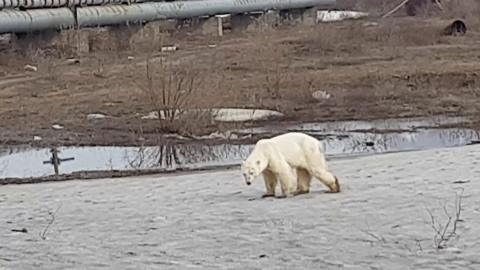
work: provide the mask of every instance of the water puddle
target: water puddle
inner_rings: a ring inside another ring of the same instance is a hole
[[[314,136],[324,141],[326,152],[329,157],[334,157],[371,154],[402,151],[461,146],[480,140],[480,133],[474,130],[453,128],[449,129],[433,128],[441,124],[451,124],[466,121],[460,118],[445,118],[441,120],[435,119],[423,119],[388,121],[353,121],[304,124],[276,129],[267,127],[237,131],[241,133],[264,133],[273,134],[277,132],[294,131],[300,131]],[[81,171],[139,170],[146,169],[165,169],[169,170],[202,168],[209,166],[218,166],[237,165],[252,151],[253,145],[236,145],[232,144],[204,145],[198,143],[192,144],[166,145],[151,147],[62,147],[58,148],[60,158],[74,158],[74,160],[67,161],[60,163],[59,170],[61,174],[66,174]],[[0,178],[20,178],[49,176],[54,174],[53,164],[48,163],[52,155],[49,149],[37,149],[25,147],[0,148]]]
[[[363,132],[372,131],[379,132],[410,131],[414,131],[418,129],[435,128],[444,125],[450,125],[468,122],[469,118],[459,117],[433,117],[429,118],[420,117],[416,118],[385,119],[366,121],[336,121],[316,123],[306,123],[298,125],[286,126],[269,126],[238,130],[239,133],[272,133],[290,131],[311,132],[309,131],[318,132]]]

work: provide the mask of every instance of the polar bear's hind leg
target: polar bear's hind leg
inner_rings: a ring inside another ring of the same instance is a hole
[[[297,195],[309,193],[309,192],[311,181],[312,176],[311,175],[307,170],[301,168],[297,168],[297,181],[298,181],[297,185],[297,189],[295,193],[295,195]]]
[[[282,192],[282,196],[278,197],[281,198],[293,197],[297,187],[297,182],[292,170],[288,167],[284,167],[283,170],[276,175],[280,182]]]

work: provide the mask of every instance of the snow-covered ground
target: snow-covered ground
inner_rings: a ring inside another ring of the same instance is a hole
[[[343,184],[343,193],[330,194],[317,182],[313,182],[312,193],[288,199],[260,199],[264,189],[262,180],[246,187],[238,170],[168,176],[155,176],[85,181],[76,181],[0,187],[0,269],[242,269],[480,269],[480,167],[480,145],[455,148],[399,153],[329,161],[330,167]],[[446,249],[438,250],[433,247],[435,233],[431,225],[430,210],[437,226],[446,223],[445,204],[450,215],[454,216],[455,196],[463,189],[461,220],[456,228],[457,236],[448,241]],[[27,232],[12,232],[25,228]]]

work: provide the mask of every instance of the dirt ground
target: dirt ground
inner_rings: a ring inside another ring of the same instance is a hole
[[[325,188],[317,181],[312,182],[312,193],[287,199],[260,199],[265,189],[261,180],[248,187],[237,170],[175,176],[156,176],[4,186],[0,187],[0,269],[192,269],[476,269],[480,268],[479,247],[480,199],[477,195],[480,188],[478,163],[480,151],[479,145],[456,148],[399,153],[330,161],[331,169],[340,179],[344,190],[340,193],[325,193]],[[441,231],[449,223],[443,238],[450,236],[447,241],[441,241],[436,231]]]
[[[72,49],[73,42],[52,42],[47,46],[33,45],[18,47],[19,42],[4,42],[0,59],[0,141],[4,144],[67,145],[126,145],[155,144],[165,133],[204,134],[233,127],[265,124],[266,122],[235,124],[214,123],[201,115],[166,124],[162,121],[140,118],[157,108],[201,108],[224,107],[274,109],[286,115],[267,122],[272,125],[288,121],[296,122],[440,115],[477,116],[480,110],[479,72],[480,40],[479,24],[474,16],[447,14],[412,17],[396,16],[382,20],[375,17],[365,20],[315,25],[284,25],[273,27],[260,23],[246,31],[233,31],[222,38],[185,31],[171,34],[152,35],[150,30],[157,26],[135,32],[131,38],[119,38],[118,30],[85,30],[63,33],[63,37],[80,36],[89,32],[89,52],[82,52]],[[454,37],[441,35],[442,29],[456,18],[463,18],[468,26],[467,35]],[[324,91],[331,96],[327,99],[314,99],[311,94],[317,91]],[[173,52],[161,52],[162,45],[177,45],[179,50]],[[106,114],[106,119],[87,119],[87,114]],[[26,64],[38,67],[36,72],[23,70]],[[146,70],[146,59],[150,59],[150,74]],[[75,65],[68,61],[73,57],[79,60]],[[60,125],[64,128],[56,131],[51,125]],[[163,99],[166,90],[170,100]],[[34,136],[40,136],[42,140],[34,141]]]

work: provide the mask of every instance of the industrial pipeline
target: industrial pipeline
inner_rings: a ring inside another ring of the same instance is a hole
[[[20,10],[12,9],[3,9],[0,13],[0,33],[21,33],[45,30],[77,28],[139,23],[165,19],[183,19],[221,14],[241,14],[255,12],[265,12],[271,10],[280,10],[303,9],[316,7],[321,8],[329,8],[335,6],[336,0],[211,0],[203,1],[195,0],[193,1],[158,2],[139,3],[128,5],[117,5],[76,7],[72,8],[67,7]],[[60,2],[65,0],[44,0],[44,2],[56,1]],[[90,1],[108,1],[106,0],[86,0]],[[33,2],[39,0],[29,0]]]

